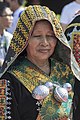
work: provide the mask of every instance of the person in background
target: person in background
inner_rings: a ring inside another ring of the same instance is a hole
[[[0,68],[1,68],[3,63],[8,50],[12,36],[12,34],[10,34],[10,33],[6,31],[6,28],[11,26],[12,21],[13,17],[12,16],[12,12],[9,6],[10,5],[5,2],[0,2]]]
[[[11,33],[12,35],[13,33],[16,28],[17,23],[20,16],[20,15],[25,8],[24,7],[23,5],[22,7],[24,0],[4,0],[10,4],[10,7],[13,12],[13,20],[12,24],[8,29],[7,27],[7,31]]]
[[[25,3],[25,7],[26,7],[30,5],[40,5],[40,0],[26,0]]]
[[[69,24],[70,24],[73,19],[75,15],[78,11],[79,9],[80,11],[80,0],[72,0],[74,1],[64,6],[64,8],[63,8],[61,13],[60,20],[63,30],[65,31],[65,30],[68,25]]]
[[[73,53],[78,64],[79,68],[80,71],[80,9],[75,16],[75,17],[72,21],[68,26],[66,29],[65,34],[70,45],[72,47]],[[73,119],[74,118],[73,120],[80,120],[80,114],[79,116],[80,108],[80,80],[76,78],[75,79],[74,94],[74,103],[73,101],[74,105],[74,112],[73,117],[74,115]]]
[[[70,61],[72,61],[72,56],[70,56],[71,52],[69,45],[64,34],[61,26],[54,12],[47,7],[46,6],[36,5],[32,5],[28,6],[20,16],[17,26],[12,38],[8,53],[5,59],[5,61],[0,72],[0,88],[2,87],[4,92],[0,91],[2,95],[2,100],[4,97],[4,101],[0,101],[2,102],[0,107],[1,109],[0,114],[1,112],[0,117],[6,118],[10,120],[52,120],[57,120],[61,119],[62,120],[66,120],[71,119],[72,109],[72,105],[74,82],[74,76],[71,69],[72,64],[74,68],[78,69],[76,67],[75,61],[71,64],[70,65]],[[6,104],[5,106],[5,102],[6,100]],[[5,113],[6,110],[6,115]]]
[[[28,0],[28,4],[31,5],[36,5],[40,4],[40,0]]]

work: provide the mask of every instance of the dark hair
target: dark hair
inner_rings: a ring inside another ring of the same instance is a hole
[[[24,3],[25,0],[17,0],[18,1],[19,5],[22,5]],[[5,0],[3,0],[5,2]],[[11,0],[12,1],[12,0]],[[13,1],[14,1],[14,0]]]
[[[10,8],[9,4],[6,2],[0,2],[0,16],[2,16],[5,9],[5,8],[9,7],[7,8]]]
[[[22,5],[24,1],[25,0],[18,0],[19,5]]]

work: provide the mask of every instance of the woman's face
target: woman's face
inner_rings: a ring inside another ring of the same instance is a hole
[[[36,22],[36,23],[33,30],[32,34],[29,39],[29,43],[27,49],[27,54],[28,58],[36,60],[46,60],[51,56],[54,51],[57,41],[57,39],[54,34],[54,32],[51,25],[48,21],[44,20],[46,21],[40,21]]]

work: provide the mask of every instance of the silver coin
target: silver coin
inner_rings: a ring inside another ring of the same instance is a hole
[[[57,101],[62,102],[67,102],[68,98],[68,91],[64,88],[60,87],[56,87],[54,91],[54,96]]]
[[[51,82],[47,82],[46,81],[45,86],[49,88],[49,92],[52,93],[53,91],[53,83]]]
[[[45,98],[45,96],[46,98],[49,93],[49,91],[48,87],[47,87],[44,85],[40,85],[36,87],[32,92],[33,99],[34,98],[38,100],[41,100]]]
[[[70,83],[64,83],[63,86],[63,88],[67,89],[68,92],[72,90],[72,87]]]

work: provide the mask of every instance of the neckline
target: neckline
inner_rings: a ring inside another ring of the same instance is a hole
[[[28,67],[30,63],[31,65],[31,66],[40,71],[40,72],[45,74],[49,76],[51,72],[51,60],[49,60],[49,64],[48,64],[50,69],[49,72],[50,73],[48,73],[41,69],[43,67],[40,67],[37,65],[33,63],[26,57],[26,58],[28,61],[29,62]]]

